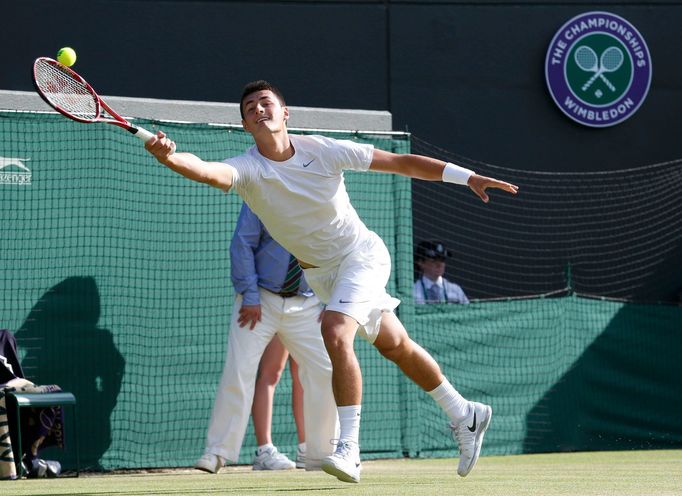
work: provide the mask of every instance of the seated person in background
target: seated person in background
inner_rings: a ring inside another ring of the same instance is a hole
[[[445,258],[452,256],[441,242],[433,241],[421,241],[418,246],[416,252],[416,262],[421,274],[415,283],[413,289],[413,296],[415,304],[453,303],[468,304],[469,300],[460,286],[444,278],[445,266]]]

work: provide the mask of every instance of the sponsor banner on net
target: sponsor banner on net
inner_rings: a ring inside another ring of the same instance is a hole
[[[0,156],[0,184],[15,185],[30,185],[32,178],[32,172],[24,163],[31,160],[28,158],[4,157]]]
[[[548,89],[556,105],[570,118],[584,125],[592,127],[606,127],[620,123],[632,116],[643,103],[649,90],[652,76],[651,58],[645,40],[635,27],[622,17],[606,12],[587,12],[572,18],[559,29],[550,43],[545,59],[545,73]]]

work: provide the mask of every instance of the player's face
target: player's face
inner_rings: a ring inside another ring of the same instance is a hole
[[[445,271],[445,261],[436,259],[424,259],[419,262],[419,265],[424,275],[428,278],[434,281],[443,275]]]
[[[261,90],[246,96],[243,102],[244,116],[242,122],[244,129],[252,134],[256,137],[262,134],[271,134],[282,130],[289,116],[287,107],[283,106],[275,94],[268,90]]]

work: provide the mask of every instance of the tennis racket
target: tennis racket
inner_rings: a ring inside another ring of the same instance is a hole
[[[585,45],[580,45],[576,50],[574,54],[574,59],[576,63],[580,69],[586,72],[590,72],[594,73],[598,72],[599,68],[599,64],[597,56],[593,49]]]
[[[612,92],[616,90],[612,83],[608,80],[604,74],[605,72],[609,73],[618,70],[621,66],[624,60],[624,56],[622,52],[618,47],[613,46],[606,49],[602,54],[600,58],[600,67],[590,79],[583,85],[582,90],[586,91],[599,76],[609,88]]]
[[[57,111],[68,118],[83,123],[103,123],[112,124],[127,130],[145,142],[156,135],[141,127],[133,125],[110,108],[86,81],[79,74],[55,60],[45,57],[41,57],[35,60],[33,68],[33,79],[36,90],[45,102]]]

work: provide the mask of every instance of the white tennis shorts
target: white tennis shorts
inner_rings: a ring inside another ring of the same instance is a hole
[[[389,295],[385,290],[391,271],[391,261],[389,252],[379,236],[373,233],[358,247],[352,251],[337,264],[325,267],[303,269],[306,280],[320,300],[326,304],[326,309],[342,313],[355,319],[359,325],[359,333],[372,344],[379,333],[382,313],[392,311],[399,305],[400,300]]]

